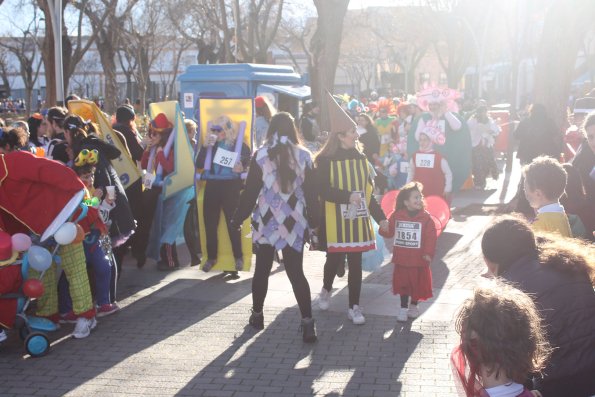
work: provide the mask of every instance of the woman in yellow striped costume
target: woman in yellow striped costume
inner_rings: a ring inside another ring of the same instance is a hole
[[[355,324],[365,324],[365,319],[359,306],[359,299],[361,290],[362,272],[361,264],[363,252],[375,249],[375,235],[371,225],[370,215],[378,222],[384,231],[389,225],[380,206],[372,194],[374,171],[363,153],[358,150],[356,125],[329,94],[327,99],[331,123],[331,129],[328,140],[316,157],[316,171],[324,215],[324,219],[318,232],[320,247],[328,252],[324,270],[324,282],[319,298],[319,305],[322,310],[328,309],[333,282],[338,266],[342,266],[347,258],[349,273],[348,277],[349,303],[348,317]]]

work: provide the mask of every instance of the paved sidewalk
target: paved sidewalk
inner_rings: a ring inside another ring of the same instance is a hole
[[[482,230],[491,219],[490,207],[475,206],[456,213],[438,242],[438,253],[432,264],[435,298],[421,304],[422,316],[402,325],[395,320],[399,299],[391,293],[392,268],[387,264],[372,273],[365,272],[361,300],[366,316],[366,325],[356,326],[346,319],[347,299],[347,275],[335,282],[330,310],[322,313],[313,303],[319,339],[315,345],[303,345],[299,331],[299,312],[282,266],[274,265],[265,306],[265,329],[259,333],[246,326],[251,304],[251,273],[245,273],[237,280],[187,267],[173,273],[160,273],[151,262],[139,271],[130,260],[125,266],[120,286],[121,312],[99,320],[99,325],[86,340],[69,339],[70,325],[52,335],[52,348],[48,356],[38,359],[29,359],[14,332],[0,348],[0,396],[126,396],[145,395],[170,396],[457,396],[449,364],[449,354],[457,341],[452,319],[457,307],[482,279],[480,275],[484,270],[479,244]],[[322,285],[323,252],[306,252],[305,269],[314,299]],[[464,191],[453,202],[460,209],[471,203],[498,203],[500,191],[491,192]]]

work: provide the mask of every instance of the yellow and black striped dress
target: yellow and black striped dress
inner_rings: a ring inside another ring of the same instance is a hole
[[[375,249],[375,236],[372,226],[368,207],[371,199],[373,190],[372,177],[370,173],[370,166],[366,158],[362,156],[361,158],[330,161],[330,171],[329,180],[332,188],[354,192],[360,192],[362,196],[362,204],[355,212],[355,216],[352,220],[347,218],[348,205],[324,201],[326,236],[327,249],[328,253],[337,252],[362,252]]]

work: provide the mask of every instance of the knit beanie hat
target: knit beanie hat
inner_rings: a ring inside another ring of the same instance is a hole
[[[135,114],[134,110],[131,106],[125,105],[123,105],[119,107],[118,108],[116,112],[116,120],[123,123],[128,122],[135,119]]]

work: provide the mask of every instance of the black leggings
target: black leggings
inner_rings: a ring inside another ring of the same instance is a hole
[[[332,286],[338,266],[343,266],[346,258],[348,263],[348,280],[349,302],[349,307],[351,308],[355,305],[359,305],[359,300],[361,291],[362,277],[362,252],[357,252],[355,253],[327,253],[324,268],[324,273],[323,286],[329,293],[332,289]]]
[[[282,249],[283,255],[285,271],[291,283],[302,317],[303,318],[312,318],[310,288],[303,271],[303,251],[299,252],[288,246]],[[268,279],[271,271],[274,255],[276,251],[273,246],[266,244],[259,244],[256,250],[255,270],[252,282],[253,311],[258,312],[262,312],[264,303],[268,288]]]
[[[208,180],[205,185],[203,213],[205,224],[206,243],[208,259],[217,259],[218,240],[217,233],[221,210],[223,210],[232,247],[234,258],[242,258],[242,251],[240,233],[239,229],[233,230],[230,224],[234,212],[235,211],[243,182],[239,179],[233,180]]]
[[[409,306],[409,296],[407,295],[402,295],[400,296],[401,304],[401,308],[408,308]],[[418,302],[416,301],[411,301],[412,306],[413,305],[417,305]]]

